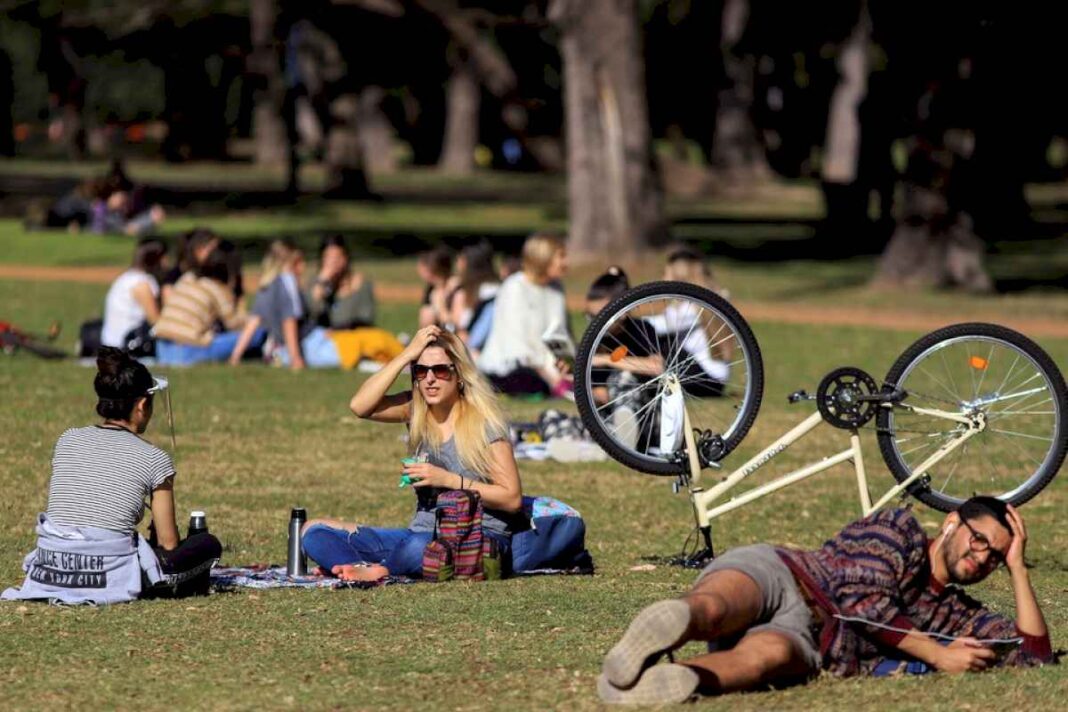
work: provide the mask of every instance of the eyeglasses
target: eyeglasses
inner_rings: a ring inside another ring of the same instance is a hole
[[[968,521],[962,519],[963,523],[971,533],[969,544],[971,551],[979,553],[986,551],[989,552],[987,560],[987,565],[995,568],[1005,562],[1004,554],[993,547],[987,537],[973,528]]]
[[[455,364],[438,364],[430,365],[414,364],[411,369],[413,377],[417,381],[425,380],[428,374],[432,372],[437,380],[452,380],[452,376],[456,369]]]

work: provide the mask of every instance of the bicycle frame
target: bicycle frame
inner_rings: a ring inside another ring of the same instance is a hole
[[[898,404],[881,404],[882,407],[907,409],[911,412],[952,421],[964,426],[958,435],[951,438],[915,468],[909,478],[893,487],[872,505],[859,436],[855,429],[850,436],[850,447],[838,453],[779,477],[771,482],[747,491],[721,504],[714,506],[721,497],[824,422],[819,412],[813,414],[715,485],[707,489],[698,486],[701,469],[688,412],[684,412],[685,439],[690,468],[689,490],[699,528],[706,529],[713,519],[771,493],[802,481],[839,464],[851,461],[854,466],[861,508],[865,515],[884,506],[925,475],[928,470],[986,427],[986,420],[982,412],[970,417],[957,413]],[[666,388],[681,388],[677,380],[673,379]]]

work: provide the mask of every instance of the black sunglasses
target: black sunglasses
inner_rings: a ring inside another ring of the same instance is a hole
[[[432,370],[436,379],[448,381],[452,379],[452,375],[456,369],[455,364],[437,364],[431,365],[413,364],[411,371],[414,379],[417,381],[423,381]]]

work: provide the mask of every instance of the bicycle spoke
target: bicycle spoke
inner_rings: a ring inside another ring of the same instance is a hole
[[[1050,437],[1045,437],[1010,431],[993,428],[988,428],[992,432],[999,433],[1005,435],[1024,438],[1028,439],[1039,440],[1050,443],[1054,442],[1054,438]]]
[[[981,369],[982,371],[979,382],[973,395],[973,401],[977,400],[981,391],[983,383],[993,361],[993,354],[995,346],[991,345],[990,349],[984,362],[984,367]]]

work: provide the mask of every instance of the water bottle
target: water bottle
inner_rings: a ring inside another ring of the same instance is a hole
[[[204,511],[197,510],[192,512],[191,511],[187,533],[187,537],[191,537],[197,534],[207,533],[208,529],[206,521],[206,515]]]
[[[292,508],[289,524],[288,537],[287,574],[291,576],[303,576],[307,574],[306,560],[301,545],[301,530],[307,520],[307,514],[305,508]]]

